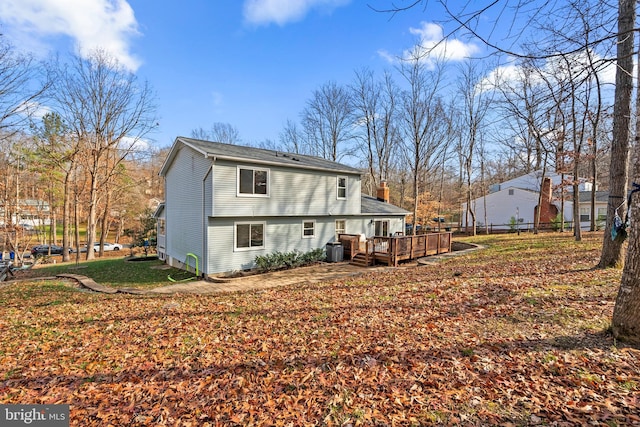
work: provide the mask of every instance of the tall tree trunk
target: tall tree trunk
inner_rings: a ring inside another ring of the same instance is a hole
[[[603,241],[601,256],[598,267],[603,268],[618,266],[622,258],[622,242],[618,239],[611,239],[612,218],[613,220],[616,208],[623,203],[627,193],[629,146],[631,97],[633,86],[633,67],[634,35],[633,31],[636,14],[635,8],[636,0],[619,0],[618,22],[616,83],[614,100],[613,139],[611,149],[611,162],[609,172],[609,198],[607,212],[607,221]]]
[[[89,208],[87,226],[87,246],[86,259],[89,260],[95,259],[95,255],[93,250],[95,240],[97,225],[97,207],[98,199],[97,176],[97,170],[94,170],[91,178],[91,182],[89,198]]]
[[[640,191],[634,191],[631,196],[629,210],[631,218],[628,233],[629,241],[619,290],[614,309],[612,323],[612,332],[616,338],[638,344],[640,340]],[[634,186],[633,190],[640,190],[640,175],[640,118],[637,113],[640,109],[640,93],[636,92],[636,118],[633,178]],[[624,10],[630,15],[631,22],[635,21],[635,8],[633,12]],[[630,2],[632,9],[635,2]],[[621,7],[619,14],[624,13]],[[640,66],[637,72],[640,77]]]
[[[111,198],[112,194],[111,190],[107,190],[106,195],[105,206],[102,217],[101,222],[101,227],[100,246],[99,255],[101,258],[104,254],[104,246],[103,246],[107,239],[109,228],[110,223],[109,218],[109,213],[111,208],[110,203],[111,205]],[[110,183],[107,184],[110,185]]]
[[[62,235],[63,257],[63,262],[70,261],[70,256],[68,248],[71,248],[70,235],[70,211],[71,189],[71,174],[76,165],[72,164],[69,170],[65,174],[63,188],[63,202],[62,225]],[[79,251],[79,248],[75,249]]]
[[[628,244],[621,282],[614,309],[612,324],[612,331],[615,337],[624,341],[640,344],[640,190],[632,194],[630,216],[630,224],[628,232]],[[640,183],[640,165],[635,163],[634,183]],[[640,160],[640,145],[636,143],[636,162]]]

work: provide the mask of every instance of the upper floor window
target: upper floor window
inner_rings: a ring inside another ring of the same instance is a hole
[[[347,177],[343,176],[338,176],[337,179],[337,198],[340,199],[346,199],[347,197]]]
[[[268,190],[269,170],[267,169],[260,169],[244,167],[238,167],[238,195],[245,195],[268,196],[269,194]]]
[[[509,189],[508,191],[508,195],[514,195],[514,189]]]

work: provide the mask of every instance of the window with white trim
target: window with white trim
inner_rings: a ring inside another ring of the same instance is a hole
[[[269,179],[269,169],[262,169],[238,166],[237,171],[237,177],[238,186],[237,191],[238,195],[247,196],[257,196],[268,197],[269,193],[269,187],[268,183]]]
[[[583,222],[590,221],[591,217],[590,213],[590,207],[580,207],[580,221]]]
[[[240,222],[235,224],[235,250],[247,250],[262,249],[264,248],[265,234],[265,222]]]
[[[607,208],[605,207],[598,207],[597,210],[597,220],[600,221],[605,221],[607,217]]]
[[[338,240],[339,235],[342,234],[346,233],[346,220],[336,220],[335,223],[335,228],[336,240]]]
[[[374,233],[375,236],[388,236],[389,232],[389,221],[387,220],[375,220]]]
[[[311,220],[307,221],[303,221],[302,226],[302,237],[305,238],[310,238],[315,237],[315,221]]]
[[[338,176],[337,179],[337,198],[340,199],[346,199],[347,197],[347,177],[345,176]]]

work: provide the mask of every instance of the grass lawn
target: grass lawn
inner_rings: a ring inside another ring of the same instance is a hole
[[[70,403],[72,426],[128,425],[132,426],[301,425],[351,426],[470,425],[636,425],[640,423],[640,350],[614,341],[608,331],[621,270],[590,270],[597,262],[603,234],[588,234],[582,242],[574,242],[570,233],[525,234],[473,238],[488,248],[426,266],[401,268],[391,272],[374,272],[331,282],[282,287],[253,292],[209,295],[108,295],[80,291],[61,281],[33,281],[0,288],[0,403]],[[111,271],[98,282],[127,287],[146,280],[124,272],[123,263],[95,270]]]
[[[63,273],[69,273],[87,276],[101,284],[117,288],[131,287],[142,288],[150,288],[164,286],[172,284],[168,277],[178,280],[193,276],[191,273],[174,268],[164,269],[158,269],[164,263],[158,260],[131,262],[118,254],[112,253],[108,257],[87,261],[36,265],[35,269],[19,272],[19,278],[32,277],[48,277]]]

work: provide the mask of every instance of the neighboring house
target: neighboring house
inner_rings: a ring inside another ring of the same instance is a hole
[[[388,203],[388,188],[384,188],[379,193],[386,201],[361,194],[361,170],[312,156],[177,137],[159,174],[165,178],[165,202],[156,212],[158,223],[158,256],[172,266],[183,267],[187,263],[193,267],[192,257],[197,257],[200,270],[204,275],[253,268],[255,256],[296,250],[306,252],[336,241],[339,233],[374,235],[388,235],[404,231],[406,211]]]
[[[50,217],[51,211],[48,201],[36,199],[19,199],[17,207],[10,203],[5,204],[0,200],[0,225],[11,224],[19,224],[23,226],[36,227],[46,225],[50,225],[51,221]]]
[[[553,221],[562,210],[561,201],[561,177],[558,173],[545,175],[545,181],[543,186],[541,171],[536,171],[490,187],[489,193],[485,196],[472,200],[472,207],[476,216],[476,225],[484,226],[486,217],[486,225],[494,230],[507,230],[516,225],[512,221],[517,221],[522,229],[532,228],[538,207],[541,187],[543,188],[540,223],[546,225]],[[591,183],[583,181],[579,184],[580,194],[580,220],[582,229],[589,229],[591,217]],[[595,211],[596,219],[603,226],[606,219],[608,192],[596,191]],[[565,186],[564,195],[564,217],[567,222],[573,222],[573,199],[571,186]],[[462,212],[462,228],[466,227],[467,221],[471,226],[471,218],[466,215],[466,202],[461,205]]]

